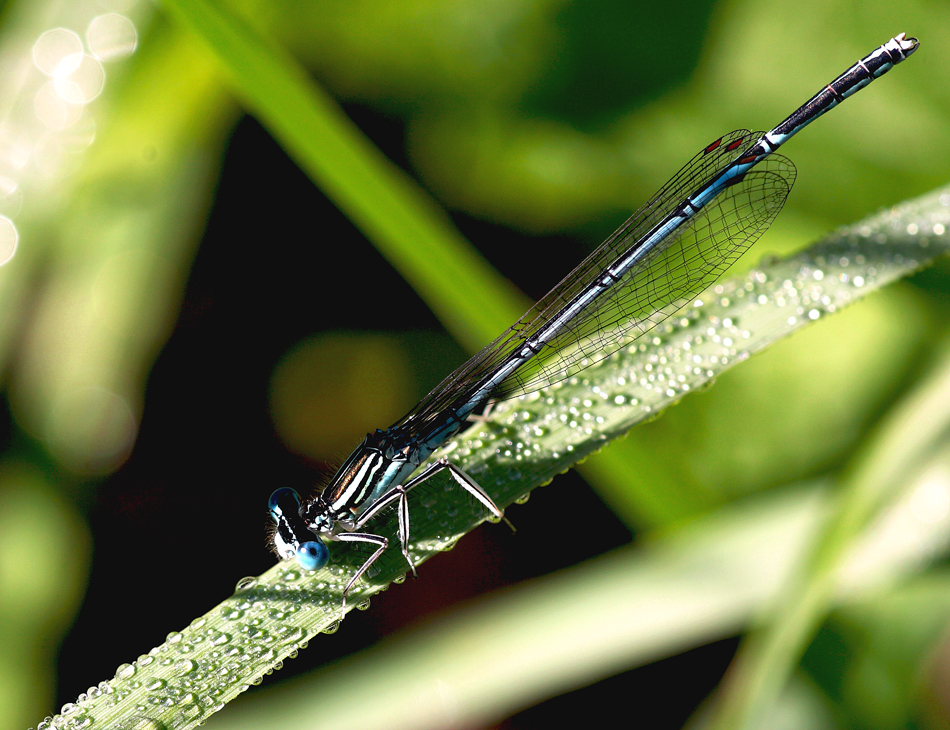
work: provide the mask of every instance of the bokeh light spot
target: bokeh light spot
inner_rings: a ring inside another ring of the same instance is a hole
[[[274,423],[284,442],[295,451],[319,459],[335,459],[353,448],[367,430],[388,425],[407,410],[416,394],[414,379],[406,353],[397,338],[384,335],[359,335],[334,334],[311,338],[299,343],[286,355],[272,376],[270,400]]]
[[[105,62],[120,60],[132,54],[137,46],[137,34],[134,24],[126,17],[117,13],[110,13],[94,18],[90,24],[86,34],[87,42],[91,53],[97,58]]]
[[[91,56],[83,55],[79,64],[69,75],[55,76],[53,83],[58,95],[70,104],[82,105],[90,102],[101,93],[105,80],[105,72],[100,62]]]
[[[33,139],[25,135],[17,136],[19,137],[0,140],[0,160],[13,170],[18,171],[23,169],[30,161],[32,154]]]
[[[110,473],[123,463],[131,452],[137,432],[137,423],[131,408],[125,398],[100,386],[74,388],[60,397],[53,404],[47,423],[47,441],[54,456],[69,469],[79,473],[101,475]]]
[[[12,220],[21,211],[23,200],[23,195],[22,190],[17,181],[11,178],[0,176],[0,215]]]
[[[89,113],[84,112],[78,121],[73,124],[66,130],[56,135],[65,152],[79,153],[90,145],[91,145],[95,138],[97,129],[95,120]]]
[[[64,28],[57,28],[45,32],[38,38],[33,47],[32,52],[34,63],[38,69],[48,76],[68,76],[80,66],[83,56],[82,42],[77,34]]]
[[[911,499],[911,509],[915,517],[922,522],[929,524],[935,524],[943,520],[950,511],[950,495],[947,490],[947,479],[933,479],[926,481],[915,490]]]
[[[0,216],[0,267],[10,261],[16,253],[18,242],[18,232],[16,227],[11,220],[3,216]]]
[[[34,98],[34,109],[37,117],[48,129],[61,130],[66,128],[78,121],[82,114],[83,105],[70,103],[59,94],[53,82],[49,82],[40,88]]]

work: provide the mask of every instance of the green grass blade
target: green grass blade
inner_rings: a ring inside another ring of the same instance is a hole
[[[528,308],[526,302],[459,234],[446,214],[403,172],[368,141],[337,105],[284,50],[253,32],[244,22],[221,6],[201,0],[167,0],[163,7],[200,37],[211,49],[227,71],[232,87],[251,113],[256,116],[311,179],[353,221],[424,299],[454,336],[471,349],[479,349]],[[314,229],[314,243],[320,240],[319,229]]]
[[[906,486],[908,477],[945,447],[950,427],[950,353],[946,353],[933,372],[888,418],[848,470],[841,495],[802,569],[789,584],[777,603],[780,608],[773,616],[766,616],[764,626],[750,635],[738,654],[723,691],[721,703],[710,727],[716,730],[739,730],[759,728],[833,603],[841,568],[868,525]]]
[[[945,189],[862,222],[789,259],[771,259],[745,277],[733,278],[713,287],[642,347],[629,348],[536,396],[498,405],[489,421],[474,426],[440,451],[474,477],[499,504],[508,505],[600,448],[608,442],[768,344],[930,262],[950,248],[950,235],[945,234]],[[235,595],[133,664],[122,667],[116,676],[55,721],[61,730],[80,730],[89,720],[102,727],[148,722],[171,730],[191,728],[295,653],[320,632],[336,629],[344,584],[365,558],[357,546],[334,545],[331,566],[307,576],[292,564],[279,564],[258,578],[244,582]],[[418,564],[449,546],[484,519],[486,515],[455,489],[429,483],[416,492],[412,507],[413,542],[410,547]],[[350,608],[403,578],[407,568],[397,548],[384,555],[351,595]],[[395,516],[383,513],[372,529],[395,538]],[[898,470],[910,462],[891,458]],[[908,221],[916,227],[913,234],[907,232]]]

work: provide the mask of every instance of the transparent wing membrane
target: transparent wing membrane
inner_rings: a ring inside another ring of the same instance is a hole
[[[796,176],[793,163],[776,154],[724,191],[621,278],[612,288],[566,324],[535,358],[522,365],[492,392],[493,399],[505,399],[532,392],[571,376],[586,366],[603,359],[631,341],[627,334],[643,336],[718,277],[763,233],[782,207]],[[601,245],[509,329],[445,379],[397,424],[423,428],[468,400],[475,391],[530,340],[556,319],[566,306],[696,192],[718,176],[762,135],[738,129],[703,149]]]
[[[649,333],[722,275],[767,229],[783,206],[794,180],[795,172],[791,162],[781,156],[773,155],[735,184],[727,188],[665,241],[654,248],[646,258],[606,293],[568,323],[535,358],[523,365],[494,391],[493,398],[503,399],[536,391],[546,385],[567,378]]]

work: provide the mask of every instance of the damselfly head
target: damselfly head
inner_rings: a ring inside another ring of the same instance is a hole
[[[300,498],[295,490],[288,488],[277,489],[271,496],[268,505],[269,514],[274,523],[274,528],[270,536],[272,547],[279,557],[286,560],[296,559],[302,568],[312,571],[325,566],[329,559],[329,551],[325,544],[313,535],[307,528],[306,524],[300,515]]]
[[[300,545],[313,539],[299,515],[300,499],[298,494],[295,490],[288,488],[282,488],[275,491],[271,496],[268,503],[268,512],[274,524],[270,537],[273,550],[283,559],[290,559],[296,557]]]

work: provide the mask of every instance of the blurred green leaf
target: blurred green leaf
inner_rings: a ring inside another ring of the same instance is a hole
[[[821,684],[823,690],[835,700],[852,725],[877,729],[910,726],[915,723],[928,727],[945,725],[949,715],[943,683],[947,632],[950,627],[950,576],[943,567],[894,587],[889,586],[838,608],[805,656],[802,664]],[[829,649],[842,658],[833,664],[826,660]]]
[[[950,402],[950,357],[945,354],[932,373],[881,425],[880,429],[861,451],[846,473],[838,502],[801,569],[778,600],[781,610],[763,617],[763,625],[746,639],[730,673],[715,718],[709,727],[734,730],[759,727],[762,718],[775,701],[829,609],[841,567],[860,536],[868,526],[906,486],[910,475],[918,473],[922,465],[946,450],[950,424],[946,403]]]
[[[81,601],[91,558],[91,541],[86,527],[74,508],[59,495],[47,479],[21,455],[0,465],[0,717],[9,722],[27,723],[46,710],[47,697],[55,685],[54,664],[58,635],[70,624]]]

